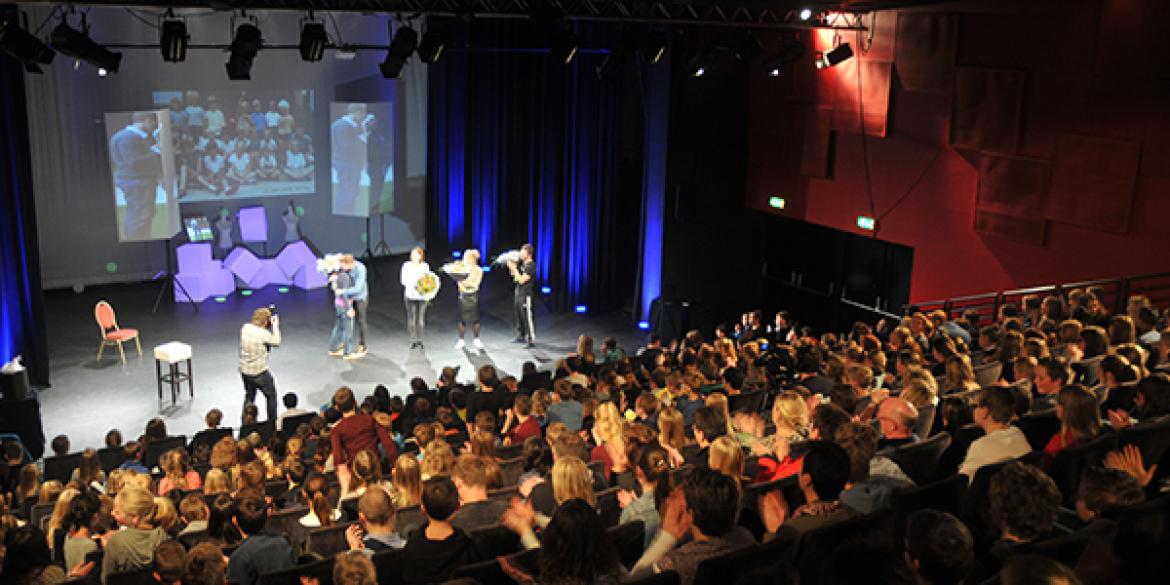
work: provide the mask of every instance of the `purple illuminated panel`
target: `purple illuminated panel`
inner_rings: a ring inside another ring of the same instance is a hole
[[[238,221],[242,242],[267,242],[268,238],[268,224],[264,206],[252,206],[250,207],[243,207],[238,210]]]

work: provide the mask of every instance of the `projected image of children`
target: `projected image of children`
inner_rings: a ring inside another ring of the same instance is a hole
[[[157,91],[152,95],[155,103],[169,108],[171,123],[176,138],[179,199],[181,203],[233,199],[310,194],[316,192],[313,144],[310,132],[314,107],[313,91],[309,90],[279,91],[228,91],[208,92],[188,91]]]

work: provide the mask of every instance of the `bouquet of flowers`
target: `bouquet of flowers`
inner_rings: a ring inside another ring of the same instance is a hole
[[[328,254],[321,258],[317,258],[316,265],[318,272],[328,275],[340,271],[340,260],[341,254]]]
[[[496,265],[505,266],[510,262],[519,264],[521,260],[520,255],[520,251],[516,249],[512,249],[504,252],[497,256],[494,262]]]
[[[415,291],[426,300],[432,300],[437,294],[441,286],[441,282],[438,276],[432,271],[428,271],[419,277],[415,284]]]
[[[466,274],[468,271],[466,264],[457,260],[456,261],[446,262],[440,269],[440,270],[450,275],[459,274]]]

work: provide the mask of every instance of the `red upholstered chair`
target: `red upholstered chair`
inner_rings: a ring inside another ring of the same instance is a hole
[[[97,354],[97,361],[101,360],[105,347],[109,345],[117,345],[123,366],[126,362],[122,344],[133,339],[135,343],[139,357],[143,357],[137,329],[121,328],[117,324],[115,311],[109,303],[103,300],[97,303],[94,310],[94,314],[102,336],[102,341]]]

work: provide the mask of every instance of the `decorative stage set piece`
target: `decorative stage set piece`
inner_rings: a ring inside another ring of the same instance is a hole
[[[305,241],[299,239],[287,242],[274,257],[260,257],[243,245],[234,246],[222,261],[212,259],[212,242],[190,242],[176,247],[178,272],[175,276],[174,294],[177,302],[199,303],[209,298],[229,295],[237,290],[238,286],[249,289],[259,289],[269,285],[293,285],[304,290],[320,288],[328,283],[327,277],[317,271],[317,257]],[[266,244],[268,239],[268,224],[263,205],[240,208],[237,217],[242,242],[260,242]]]

